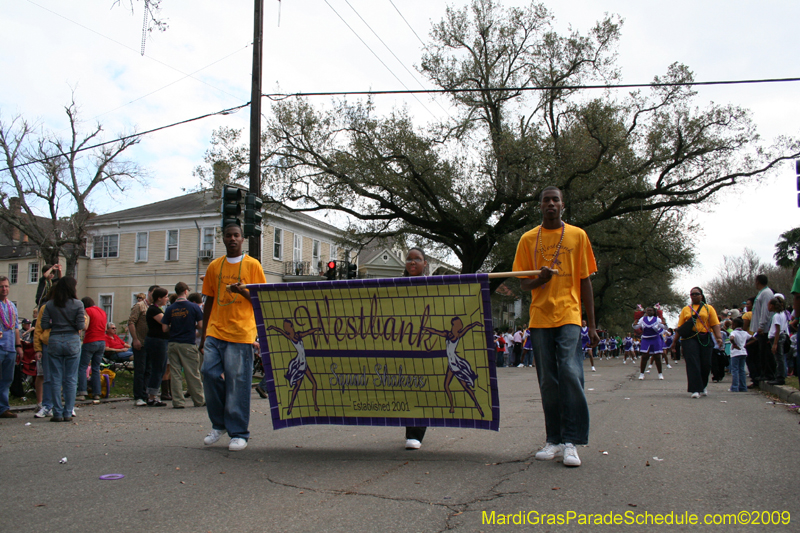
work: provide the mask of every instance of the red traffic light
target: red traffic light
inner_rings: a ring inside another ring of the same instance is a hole
[[[336,267],[336,262],[334,261],[329,261],[327,264],[328,269],[335,269]]]

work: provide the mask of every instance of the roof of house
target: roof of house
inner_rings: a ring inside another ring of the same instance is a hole
[[[93,217],[88,225],[163,216],[167,214],[178,217],[184,215],[220,213],[220,199],[210,190],[204,190],[136,207],[122,210]],[[265,208],[265,220],[272,216],[277,216],[283,218],[295,218],[306,224],[313,225],[329,231],[340,231],[339,229],[304,213],[291,211],[283,206],[278,206],[267,204]]]

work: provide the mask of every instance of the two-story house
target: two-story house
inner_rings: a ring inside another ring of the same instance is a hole
[[[208,191],[203,191],[98,216],[89,221],[89,231],[92,237],[87,244],[88,261],[84,283],[79,285],[79,294],[91,296],[118,323],[126,321],[137,293],[145,292],[150,285],[160,285],[172,292],[176,282],[183,281],[198,293],[202,288],[202,278],[211,260],[226,254],[221,239],[220,200]],[[285,209],[279,208],[265,213],[261,239],[261,261],[268,283],[320,278],[329,260],[344,260],[347,251],[336,244],[341,238],[341,231],[335,227],[302,213],[293,213]]]

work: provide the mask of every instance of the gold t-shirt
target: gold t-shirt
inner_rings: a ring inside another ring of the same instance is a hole
[[[266,280],[260,263],[255,259],[245,255],[240,262],[230,263],[225,256],[214,260],[207,269],[203,284],[202,293],[214,302],[206,330],[206,335],[228,342],[239,343],[252,343],[257,339],[257,332],[254,314],[251,302],[241,295],[227,291],[226,286],[240,281],[245,284],[264,284]]]
[[[712,327],[721,324],[715,310],[712,306],[705,304],[701,304],[697,306],[690,305],[683,308],[679,317],[678,328],[694,315],[692,308],[696,311],[699,317],[695,324],[695,331],[702,333],[709,333]]]
[[[561,228],[551,230],[542,228],[541,235],[542,248],[539,244],[539,226],[524,234],[520,240],[513,265],[513,271],[537,270],[544,266],[557,269],[558,273],[547,283],[532,291],[529,326],[537,328],[551,328],[569,324],[581,325],[581,280],[587,278],[598,269],[589,239],[585,231],[577,227],[565,224],[563,240],[560,251],[555,264],[551,264],[550,260],[555,252],[562,234]]]

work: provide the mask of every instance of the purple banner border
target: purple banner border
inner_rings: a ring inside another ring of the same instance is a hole
[[[462,275],[408,277],[284,283],[246,285],[251,293],[251,299],[256,319],[263,368],[266,378],[266,389],[269,399],[271,416],[274,430],[308,424],[328,424],[357,426],[412,427],[450,427],[499,431],[500,412],[496,365],[496,357],[493,334],[489,281],[488,274],[460,274]],[[258,292],[265,291],[306,290],[340,288],[344,289],[392,286],[432,286],[469,283],[480,283],[484,317],[484,325],[488,354],[488,361],[492,402],[492,421],[470,419],[448,418],[407,418],[320,416],[301,417],[283,420],[280,417],[272,365]]]

